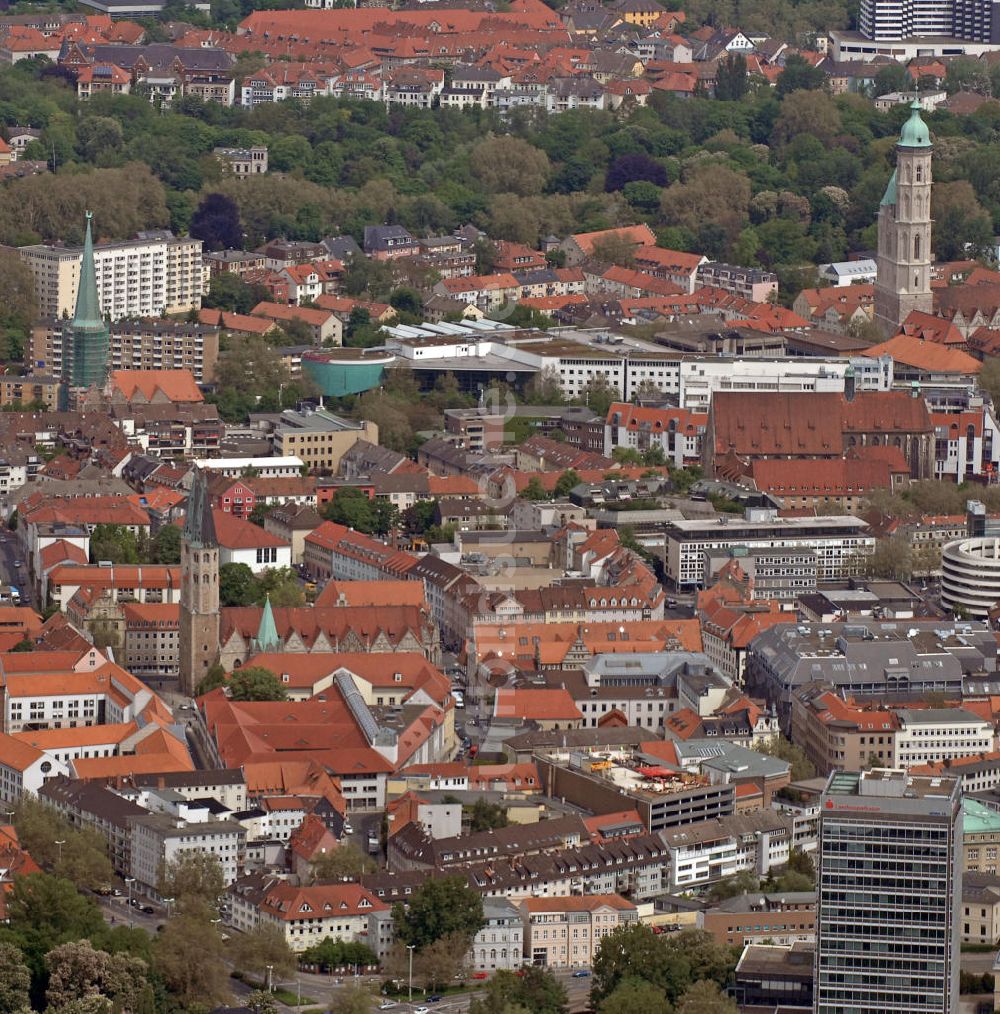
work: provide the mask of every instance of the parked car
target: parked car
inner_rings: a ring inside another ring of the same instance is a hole
[[[388,1010],[393,1008],[397,1006],[397,1002],[390,1000],[384,1000],[379,1006],[378,1010]]]
[[[151,915],[155,914],[155,910],[152,906],[146,905],[141,906],[141,910],[144,914]]]
[[[487,971],[477,971],[470,977],[475,980],[485,980],[489,977]]]
[[[591,976],[591,972],[585,969],[581,969],[572,973],[572,978],[586,978]]]

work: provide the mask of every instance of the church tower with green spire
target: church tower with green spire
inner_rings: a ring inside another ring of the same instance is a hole
[[[110,336],[109,329],[102,315],[97,285],[92,236],[92,214],[89,210],[86,214],[87,226],[74,316],[67,333],[64,346],[71,354],[63,357],[69,368],[67,379],[73,388],[103,387],[108,375]]]
[[[933,149],[929,131],[921,116],[921,104],[915,99],[910,108],[910,117],[903,126],[896,147],[896,167],[881,202],[878,215],[877,275],[874,290],[874,319],[887,339],[896,334],[912,311],[933,312],[933,302],[931,286],[932,244],[931,196]]]
[[[195,468],[181,539],[181,579],[179,641],[179,679],[181,691],[193,696],[198,685],[218,659],[220,650],[220,626],[219,547],[204,472]]]

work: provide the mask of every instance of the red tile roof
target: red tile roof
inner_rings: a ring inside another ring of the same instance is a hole
[[[951,348],[936,341],[926,341],[922,338],[905,334],[899,334],[889,340],[864,350],[863,355],[874,357],[889,355],[895,361],[934,374],[949,373],[967,375],[978,373],[982,367],[982,363],[962,351]]]
[[[139,393],[148,401],[152,401],[158,392],[169,401],[176,403],[196,403],[204,400],[191,372],[185,369],[165,369],[163,370],[113,370],[110,377],[111,386],[130,401]]]
[[[575,234],[571,237],[583,253],[588,254],[593,252],[594,246],[610,240],[621,240],[645,247],[654,247],[657,238],[648,225],[642,224],[635,226],[629,226],[592,232]]]
[[[498,720],[511,719],[545,721],[580,721],[582,715],[569,692],[563,688],[530,689],[526,688],[507,689],[503,688],[496,692],[494,715]]]

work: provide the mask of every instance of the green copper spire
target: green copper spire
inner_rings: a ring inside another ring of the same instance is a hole
[[[255,641],[257,651],[268,651],[280,649],[281,643],[277,631],[269,595],[267,595]]]
[[[880,203],[883,206],[894,206],[897,202],[897,176],[896,171],[894,168],[883,197]]]
[[[102,387],[107,377],[110,337],[108,327],[102,316],[96,277],[91,224],[92,214],[88,210],[85,242],[83,251],[75,312],[69,331],[72,356],[70,381],[74,387],[87,388],[94,386]]]
[[[910,107],[911,115],[902,128],[898,145],[902,147],[915,148],[930,148],[931,144],[929,129],[922,119],[921,114],[921,105],[915,98]]]

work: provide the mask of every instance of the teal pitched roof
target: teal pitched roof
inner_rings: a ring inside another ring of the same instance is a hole
[[[931,147],[929,129],[922,119],[921,114],[921,107],[919,101],[915,99],[910,107],[911,115],[902,128],[898,145],[903,147],[916,148],[922,148]]]
[[[277,631],[269,596],[267,595],[256,637],[256,648],[260,651],[272,650],[280,648],[281,644]]]
[[[896,170],[893,170],[883,197],[880,203],[881,206],[895,206],[897,202],[897,189],[896,185],[897,181]]]
[[[101,310],[96,277],[92,235],[92,212],[86,211],[86,232],[73,325],[74,329],[99,331],[104,329],[104,322]]]

